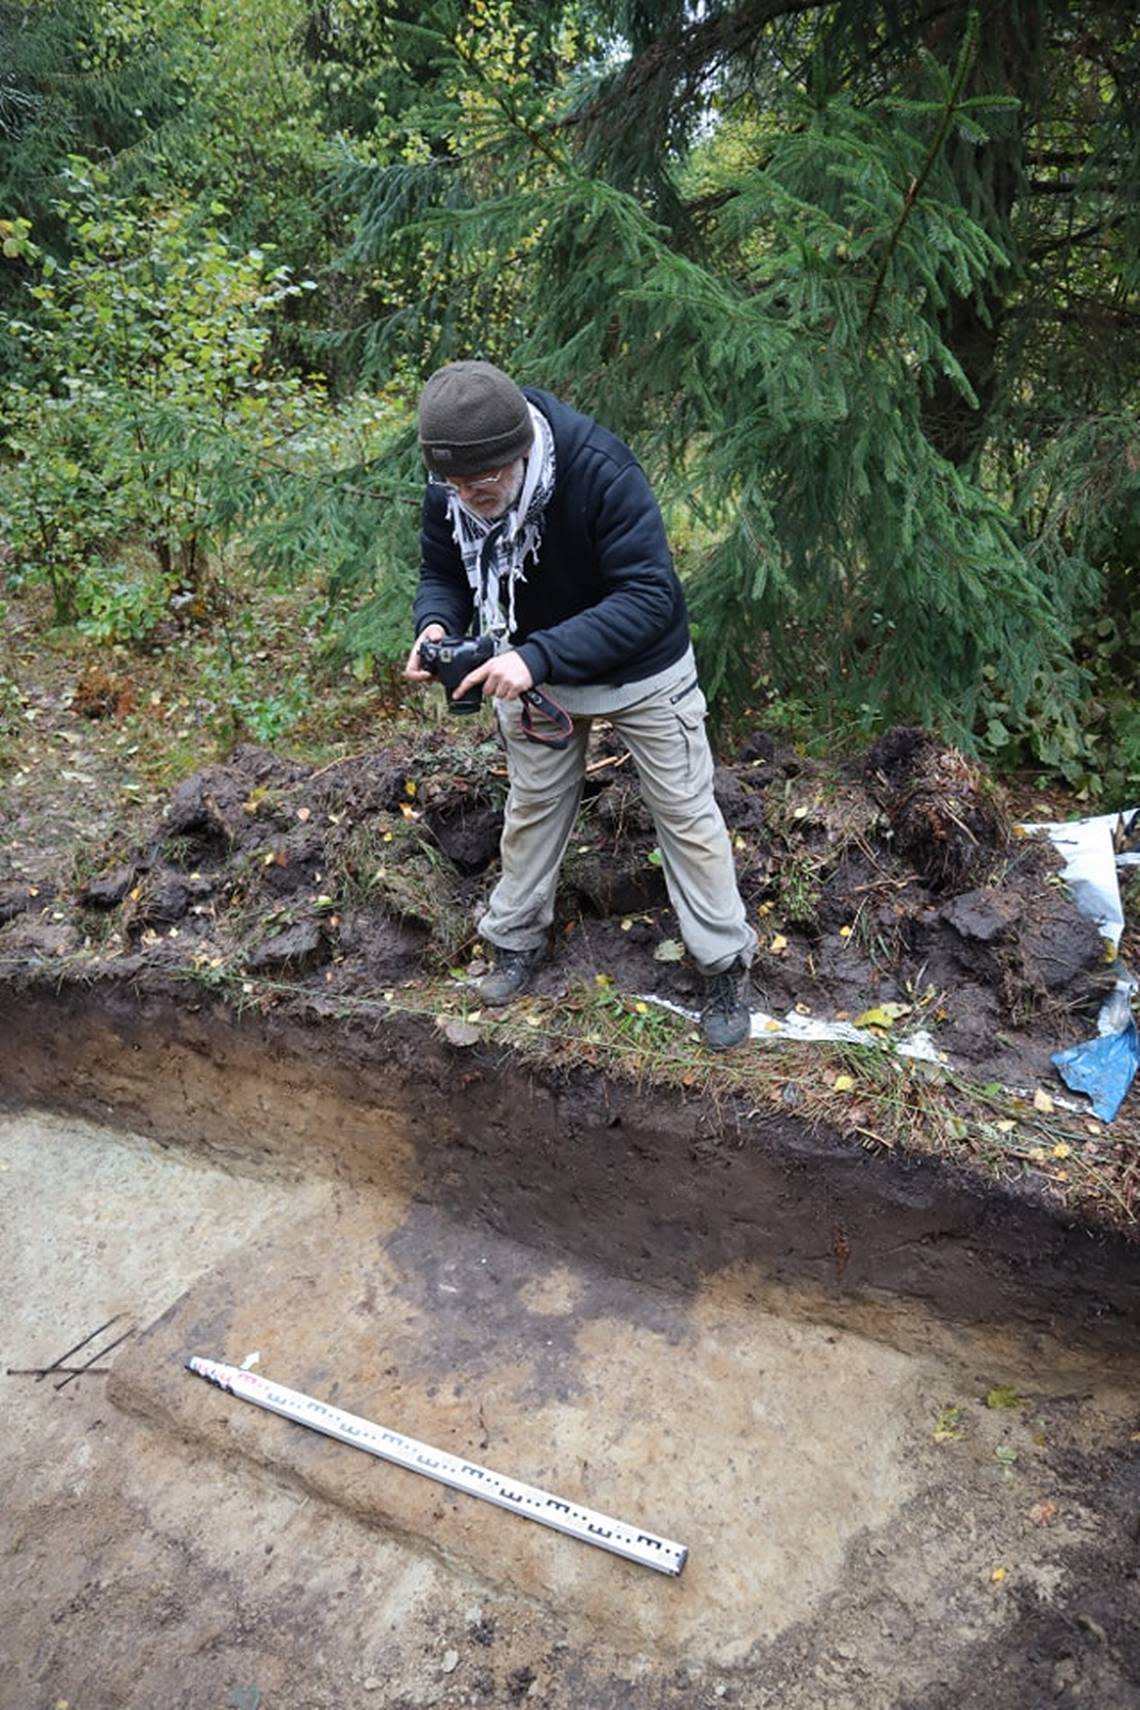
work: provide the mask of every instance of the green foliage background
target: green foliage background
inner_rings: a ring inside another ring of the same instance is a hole
[[[46,582],[56,618],[100,640],[145,641],[173,607],[208,614],[233,557],[282,583],[320,577],[329,646],[367,670],[406,652],[420,476],[410,420],[418,385],[438,361],[484,355],[597,415],[634,445],[659,489],[685,577],[706,681],[725,727],[778,719],[808,738],[861,740],[890,720],[922,720],[1007,767],[1035,768],[1120,804],[1140,793],[1137,645],[1140,28],[1128,10],[1101,0],[812,5],[771,0],[660,4],[483,0],[415,6],[356,0],[121,0],[0,3],[0,359],[6,394],[0,501],[9,597]]]

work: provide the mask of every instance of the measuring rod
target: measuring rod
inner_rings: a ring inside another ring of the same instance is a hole
[[[679,1576],[687,1560],[688,1548],[504,1475],[275,1383],[250,1370],[194,1356],[187,1361],[187,1369],[244,1400],[390,1462],[667,1575]]]

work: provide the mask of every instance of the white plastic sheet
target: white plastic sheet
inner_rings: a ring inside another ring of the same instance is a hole
[[[1062,875],[1070,889],[1077,907],[1096,923],[1103,936],[1118,949],[1124,924],[1117,867],[1140,864],[1140,851],[1116,852],[1115,840],[1122,829],[1129,829],[1137,823],[1140,809],[1132,808],[1124,811],[1065,822],[1024,824],[1021,828],[1027,833],[1044,833],[1065,859]]]

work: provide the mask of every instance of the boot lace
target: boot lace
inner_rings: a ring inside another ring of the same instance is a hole
[[[740,973],[738,969],[731,967],[708,977],[703,1011],[705,1015],[718,1013],[728,1016],[741,1007],[740,982]]]

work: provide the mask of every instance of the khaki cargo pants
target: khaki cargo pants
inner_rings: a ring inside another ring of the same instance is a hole
[[[604,716],[628,746],[638,771],[642,796],[655,822],[667,888],[687,951],[704,974],[719,973],[740,957],[750,965],[757,943],[739,895],[728,833],[713,794],[713,762],[705,728],[706,702],[696,682],[671,693],[665,689],[630,707]],[[552,923],[558,871],[575,823],[582,795],[590,717],[575,717],[568,747],[563,752],[525,739],[521,725],[521,701],[499,701],[494,706],[507,754],[510,783],[501,847],[502,873],[479,927],[481,937],[499,948],[519,950],[543,946]]]

